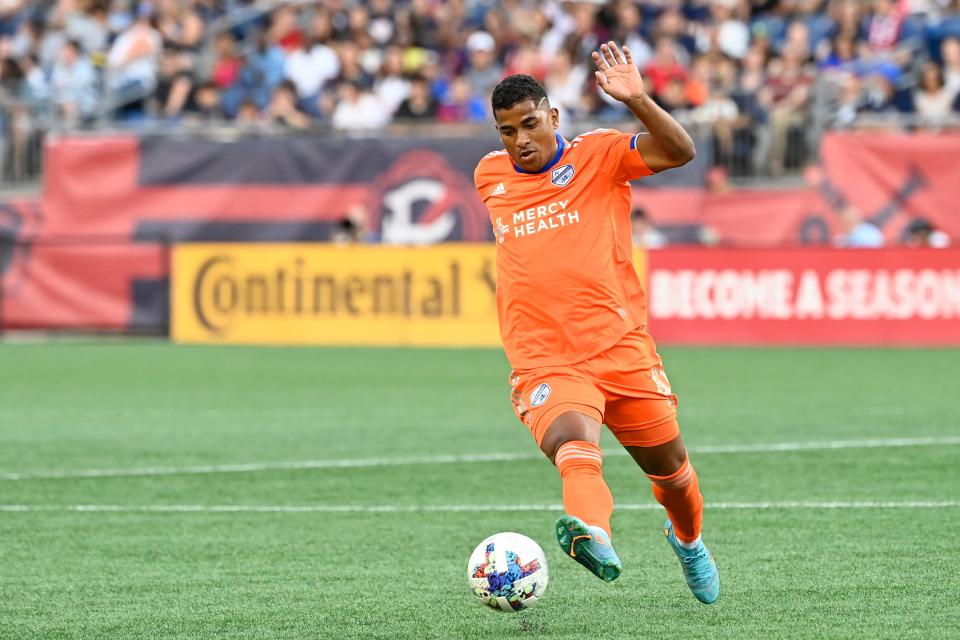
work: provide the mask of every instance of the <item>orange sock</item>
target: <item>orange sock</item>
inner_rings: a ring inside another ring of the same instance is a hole
[[[697,475],[688,458],[677,471],[668,476],[647,475],[652,482],[652,491],[657,501],[664,506],[673,525],[677,539],[681,542],[689,544],[698,541],[701,531],[703,499],[699,487]]]
[[[602,452],[598,446],[585,441],[569,441],[560,446],[555,457],[555,463],[560,473],[563,483],[563,502],[566,513],[582,520],[589,525],[599,526],[610,535],[610,519],[613,509],[613,498],[602,476]]]

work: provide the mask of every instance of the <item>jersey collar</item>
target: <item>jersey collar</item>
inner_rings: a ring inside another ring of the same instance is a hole
[[[555,132],[557,143],[557,150],[553,158],[543,167],[539,170],[535,171],[528,171],[524,170],[515,164],[513,166],[516,172],[523,174],[542,174],[554,167],[559,161],[565,148],[565,141],[561,135]]]

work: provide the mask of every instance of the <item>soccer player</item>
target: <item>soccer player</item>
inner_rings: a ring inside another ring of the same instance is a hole
[[[558,542],[565,552],[606,582],[620,577],[622,565],[612,546],[610,522],[614,502],[602,475],[601,426],[604,422],[651,480],[653,493],[668,515],[663,534],[678,557],[688,586],[699,601],[712,604],[719,596],[719,578],[715,563],[701,540],[702,497],[676,421],[676,402],[652,338],[646,331],[646,296],[631,261],[631,189],[628,181],[683,165],[695,156],[693,141],[683,128],[645,93],[643,81],[628,48],[609,42],[593,53],[598,87],[626,105],[649,132],[632,135],[601,128],[568,140],[558,135],[559,112],[551,107],[543,87],[528,75],[513,75],[501,80],[492,93],[493,115],[505,149],[487,154],[475,169],[475,185],[489,212],[497,242],[497,301],[501,338],[511,367],[512,401],[516,414],[560,472],[565,513],[554,526]]]

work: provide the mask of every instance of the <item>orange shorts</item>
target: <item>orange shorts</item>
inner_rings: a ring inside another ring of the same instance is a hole
[[[630,332],[617,344],[585,361],[573,365],[551,366],[511,372],[512,402],[516,415],[529,429],[539,446],[551,423],[564,412],[575,411],[587,415],[606,425],[622,445],[648,447],[666,443],[680,435],[677,420],[677,398],[672,392],[653,340],[641,327]]]

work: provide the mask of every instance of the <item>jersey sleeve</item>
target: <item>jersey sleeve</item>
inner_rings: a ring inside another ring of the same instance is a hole
[[[486,200],[485,194],[487,190],[484,188],[489,181],[483,169],[484,160],[481,160],[476,167],[474,173],[474,185],[479,197],[484,201]]]
[[[609,176],[616,182],[635,180],[655,173],[647,165],[637,147],[637,141],[642,134],[630,134],[611,129],[593,131],[590,136],[596,148],[592,152],[602,160],[601,172]]]
[[[496,177],[492,161],[495,154],[489,154],[481,159],[474,171],[474,184],[479,198],[485,203],[490,198],[496,182]]]

